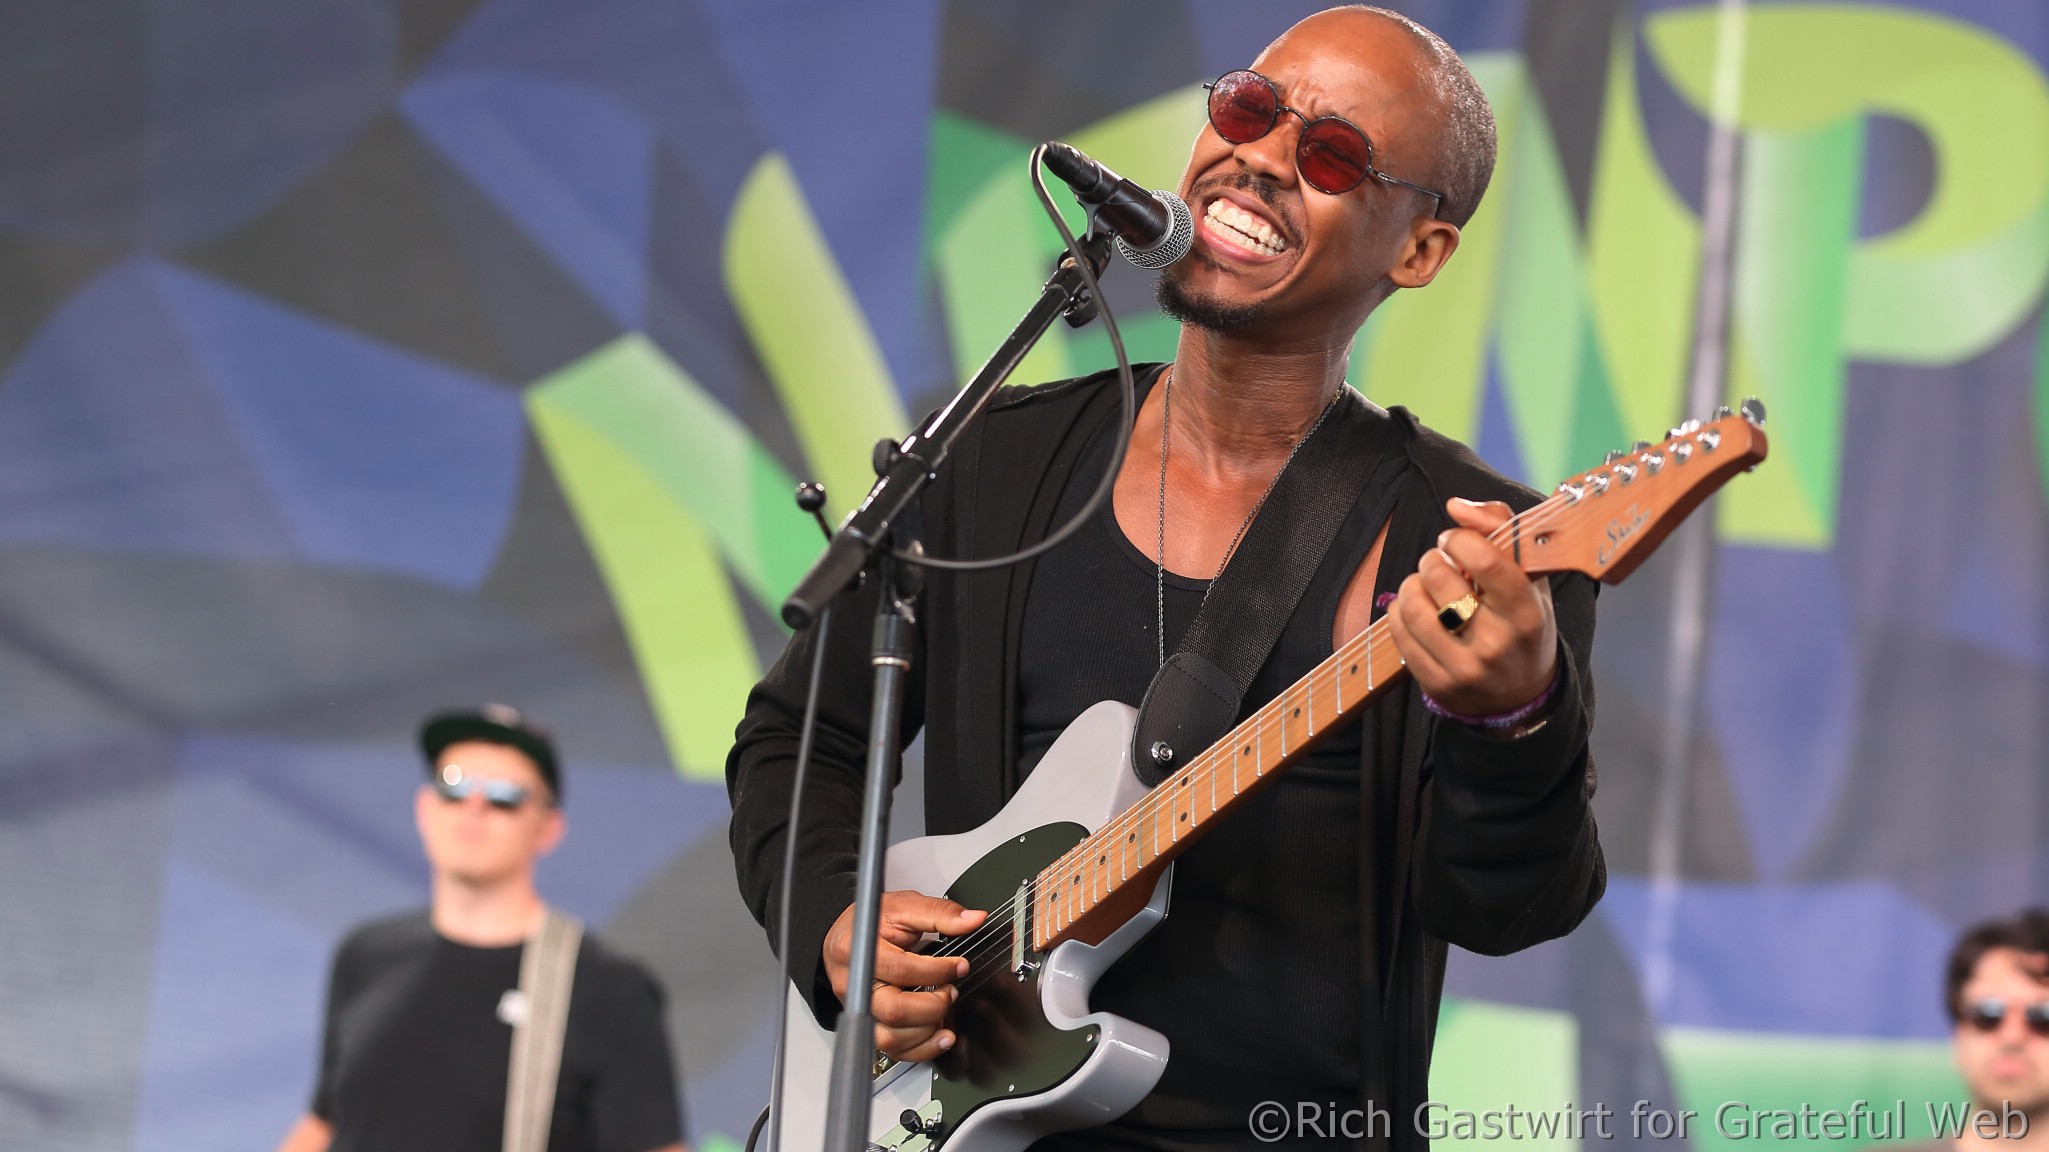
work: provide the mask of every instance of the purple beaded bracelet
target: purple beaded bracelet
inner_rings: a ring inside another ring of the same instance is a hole
[[[1435,715],[1473,727],[1492,730],[1516,728],[1545,710],[1556,695],[1564,669],[1561,662],[1551,682],[1539,696],[1514,710],[1485,716],[1474,716],[1458,713],[1445,708],[1426,693],[1421,694],[1425,707]]]

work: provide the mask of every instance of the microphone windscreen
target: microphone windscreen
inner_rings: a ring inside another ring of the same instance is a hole
[[[1194,224],[1192,213],[1184,201],[1174,192],[1155,189],[1151,194],[1170,211],[1172,226],[1155,244],[1143,249],[1135,248],[1120,237],[1116,241],[1116,248],[1133,265],[1146,269],[1158,269],[1173,264],[1188,254],[1192,248]]]

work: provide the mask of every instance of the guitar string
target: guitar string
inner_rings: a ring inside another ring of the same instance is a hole
[[[1552,494],[1493,529],[1487,537],[1490,543],[1502,544],[1518,531],[1534,534],[1556,523],[1585,500],[1584,492],[1577,498],[1567,496],[1562,483]],[[1062,880],[1071,879],[1075,873],[1086,868],[1086,854],[1078,851],[1106,831],[1129,832],[1129,824],[1142,817],[1157,815],[1159,790],[1155,789],[1147,798],[1126,811],[1055,860],[1034,877],[1034,881],[1050,873]],[[1368,648],[1378,637],[1374,628],[1385,624],[1385,616],[1332,654],[1328,661],[1331,666],[1344,662],[1338,657],[1354,643]],[[972,948],[978,935],[986,931],[996,931],[996,916],[999,911],[1008,911],[1015,902],[1015,895],[999,909],[992,911],[990,920],[974,933],[960,939],[962,948]],[[1300,682],[1290,688],[1307,687],[1325,665],[1321,664]],[[1672,445],[1668,438],[1657,450],[1669,455]],[[965,954],[937,951],[935,955]],[[1266,730],[1262,727],[1257,734],[1263,739]],[[1397,667],[1406,667],[1397,657]],[[1313,700],[1313,694],[1305,693],[1305,698]],[[1186,771],[1192,771],[1196,765],[1192,763]],[[1218,747],[1227,742],[1219,740]]]
[[[1362,651],[1370,658],[1372,647],[1390,635],[1385,615],[1335,652],[1251,718],[1257,722],[1250,738],[1262,743],[1271,730],[1285,731],[1285,717],[1280,715],[1292,693],[1299,691],[1305,703],[1313,703],[1316,692],[1324,688],[1341,689],[1339,666]],[[1098,855],[1098,867],[1107,863],[1109,832],[1129,833],[1131,825],[1142,819],[1159,816],[1162,807],[1170,807],[1179,801],[1163,800],[1158,787],[1147,797],[1077,844],[1023,885],[1035,903],[1043,879],[1053,879],[1052,892],[1088,871],[1087,855]],[[1005,922],[1016,924],[1008,914],[1015,911],[1016,894],[990,913],[989,918],[973,932],[934,951],[931,955],[970,957],[971,972],[962,985],[962,994],[992,977],[994,970],[977,979],[972,971],[975,958],[987,955],[986,943],[996,942]],[[1569,498],[1562,487],[1550,496],[1499,525],[1487,537],[1490,543],[1501,544],[1517,531],[1533,533],[1556,522],[1583,502],[1586,497]],[[1175,776],[1182,782],[1166,792],[1168,796],[1192,785],[1200,773],[1210,772],[1212,797],[1211,817],[1223,809],[1214,802],[1215,776],[1222,766],[1215,754],[1217,749],[1242,742],[1248,734],[1234,730],[1229,741],[1220,740]],[[1077,915],[1086,915],[1098,901],[1093,886],[1081,899],[1092,906]],[[1233,795],[1240,791],[1237,766],[1232,767]],[[1391,679],[1407,666],[1397,655]],[[1119,847],[1116,851],[1127,865],[1130,850]],[[1255,767],[1255,784],[1265,773],[1263,767]],[[1369,682],[1369,691],[1388,681]],[[1111,888],[1106,883],[1103,894],[1106,899]],[[1191,791],[1190,816],[1195,815]],[[1341,691],[1334,691],[1334,698],[1342,700]],[[1336,718],[1326,724],[1326,730],[1340,719]],[[1157,860],[1160,854],[1155,846],[1153,859]],[[1157,826],[1152,829],[1157,845]],[[1114,883],[1125,883],[1125,876]]]
[[[1103,833],[1126,834],[1130,825],[1146,817],[1158,815],[1163,791],[1169,795],[1191,785],[1201,760],[1228,742],[1221,738],[1213,748],[1205,751],[1197,760],[1150,792],[1146,797],[1065,853],[1039,874],[1042,878],[1050,873],[1062,884],[1087,867],[1088,855],[1102,855],[1102,850],[1113,837]],[[1315,688],[1329,686],[1317,678],[1329,668],[1329,678],[1337,675],[1336,666],[1361,653],[1349,651],[1355,647],[1363,649],[1388,632],[1386,616],[1382,616],[1355,638],[1343,644],[1300,681],[1274,699],[1284,702],[1297,688],[1310,688],[1305,697],[1313,702]],[[1560,492],[1498,526],[1488,537],[1490,543],[1501,544],[1518,530],[1533,531],[1555,520],[1555,513],[1572,504]],[[1263,719],[1271,704],[1263,707],[1254,717]],[[1256,734],[1262,738],[1266,735],[1264,726]]]
[[[1215,749],[1243,741],[1248,735],[1262,743],[1271,731],[1285,728],[1284,719],[1271,702],[1252,718],[1260,722],[1252,733],[1232,732],[1233,741],[1221,740],[1169,781],[1186,777],[1187,782],[1167,789],[1167,781],[1036,874],[1030,888],[1040,889],[1039,879],[1053,880],[1052,891],[1088,870],[1087,856],[1102,856],[1114,834],[1130,834],[1133,824],[1158,815],[1173,802],[1163,798],[1192,785],[1199,770],[1219,767],[1213,754]],[[1385,615],[1343,645],[1296,684],[1274,699],[1280,704],[1299,691],[1306,700],[1313,701],[1316,691],[1328,688],[1342,675],[1337,667],[1391,636]],[[1534,533],[1554,523],[1583,500],[1570,499],[1560,490],[1498,526],[1486,537],[1491,544],[1503,544],[1518,531]],[[968,935],[949,942],[928,955],[948,956],[978,953],[985,938],[1002,932],[1008,914],[1015,910],[1016,895],[990,911],[989,919]],[[1083,899],[1095,901],[1093,888]],[[1397,654],[1393,668],[1404,667]],[[1263,769],[1255,771],[1255,780],[1264,775]]]
[[[1190,784],[1177,785],[1172,791],[1191,786],[1203,760],[1213,760],[1214,748],[1241,742],[1245,736],[1234,731],[1235,740],[1222,740],[1161,786],[1075,846],[1034,877],[1034,889],[1038,879],[1051,877],[1060,886],[1087,868],[1086,857],[1091,854],[1101,856],[1108,842],[1105,833],[1127,834],[1140,818],[1157,815],[1163,805],[1162,794],[1167,784],[1186,775]],[[1282,703],[1299,688],[1313,701],[1315,689],[1329,687],[1340,675],[1335,668],[1390,634],[1385,615],[1343,645],[1296,684],[1274,699]],[[1556,514],[1578,502],[1566,500],[1563,493],[1557,493],[1504,522],[1489,534],[1488,541],[1499,545],[1517,530],[1533,531],[1557,519]],[[998,925],[1015,909],[1016,894],[1002,905],[990,910],[989,919],[967,936],[961,937],[927,955],[942,956],[966,955],[978,951],[983,936],[1003,931]],[[1268,704],[1252,717],[1261,723],[1252,735],[1262,742],[1271,729],[1285,729],[1277,710],[1272,718],[1266,715],[1273,705]],[[1103,842],[1095,844],[1088,853],[1079,851],[1101,837]],[[1255,772],[1255,781],[1265,773]],[[1085,899],[1094,900],[1093,892]]]

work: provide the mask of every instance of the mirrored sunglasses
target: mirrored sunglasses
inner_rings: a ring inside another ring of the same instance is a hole
[[[2011,1007],[2020,1007],[2027,1027],[2035,1036],[2049,1038],[2049,1001],[2023,1006],[2010,1005],[2004,998],[1988,997],[1974,1001],[1966,1006],[1963,1019],[1981,1032],[1993,1032],[2000,1028]]]
[[[466,775],[457,765],[447,765],[435,774],[432,785],[444,800],[452,803],[459,802],[476,793],[481,793],[487,804],[496,809],[510,811],[519,809],[533,794],[532,790],[522,785],[499,779]]]

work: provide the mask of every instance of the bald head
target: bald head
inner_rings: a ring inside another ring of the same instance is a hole
[[[1471,219],[1490,181],[1496,154],[1496,126],[1486,96],[1461,59],[1440,36],[1400,13],[1368,5],[1348,5],[1319,12],[1299,22],[1281,37],[1356,34],[1363,29],[1375,34],[1395,33],[1409,49],[1404,55],[1413,70],[1409,97],[1418,104],[1405,140],[1398,141],[1404,164],[1422,166],[1424,171],[1389,172],[1440,191],[1444,195],[1438,218],[1461,228]]]

